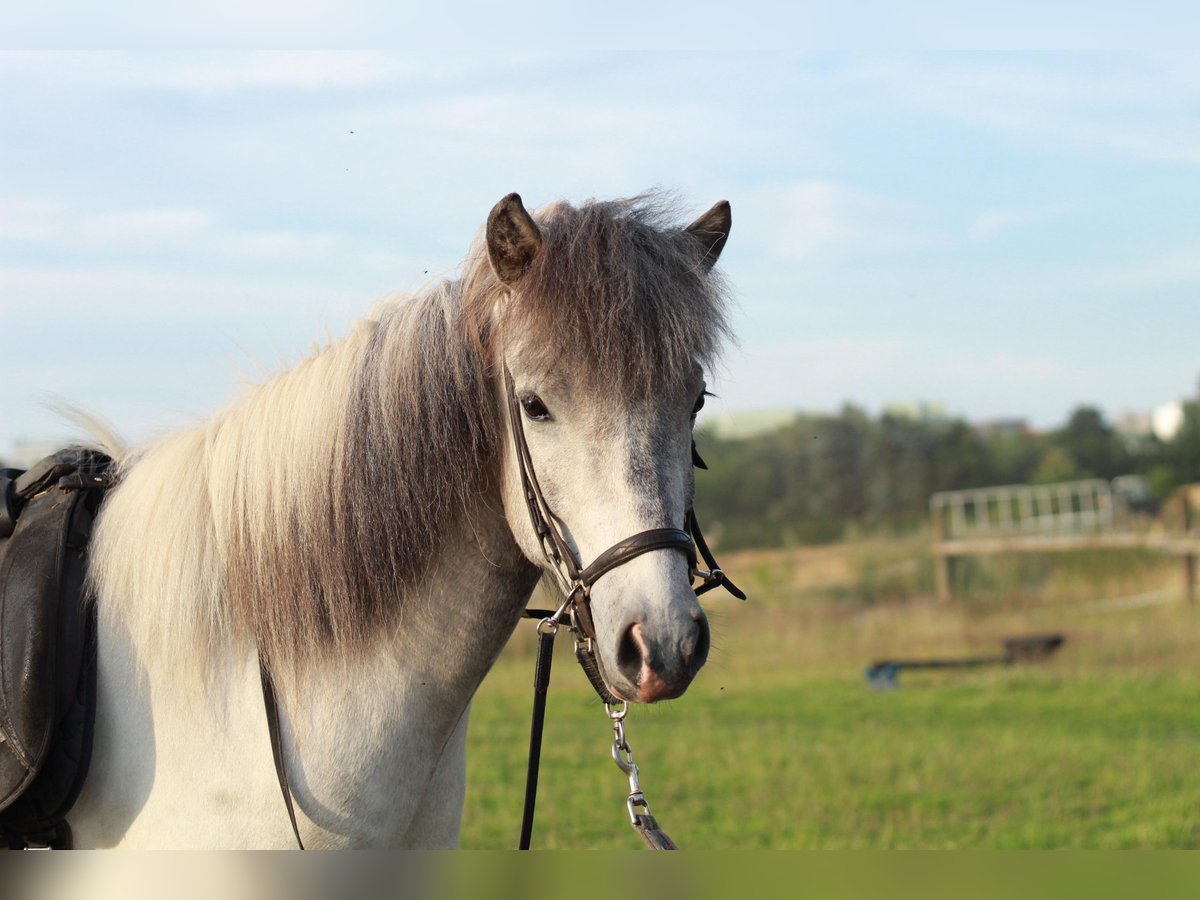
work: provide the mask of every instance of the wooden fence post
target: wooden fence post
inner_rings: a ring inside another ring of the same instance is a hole
[[[946,540],[946,526],[944,514],[944,507],[940,504],[933,504],[931,510],[933,535],[934,539],[934,554],[935,582],[937,597],[940,601],[947,602],[953,599],[952,588],[952,564],[951,557],[942,551],[941,545]]]
[[[1185,553],[1184,558],[1185,598],[1189,604],[1194,606],[1197,601],[1196,573],[1197,567],[1197,556],[1192,553]],[[1182,513],[1184,534],[1190,536],[1196,512],[1192,510],[1191,504],[1190,491],[1186,489],[1181,492]]]

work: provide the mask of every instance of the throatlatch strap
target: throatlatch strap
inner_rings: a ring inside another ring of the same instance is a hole
[[[719,586],[723,586],[733,596],[743,601],[747,599],[747,595],[731,581],[719,566],[705,540],[701,531],[693,508],[689,508],[686,515],[686,525],[693,539],[697,551],[711,572],[718,573],[718,577],[712,579],[701,585],[695,592],[698,596]]]
[[[277,776],[292,828],[299,850],[305,850],[299,831],[292,796],[286,771],[277,703],[273,685],[268,669],[259,654],[260,675],[272,752]]]

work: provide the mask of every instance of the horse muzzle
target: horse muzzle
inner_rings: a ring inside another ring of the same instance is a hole
[[[610,688],[624,699],[635,702],[648,703],[675,698],[683,694],[707,659],[710,643],[708,619],[696,603],[688,613],[684,622],[676,622],[673,628],[652,628],[643,621],[635,620],[622,629],[615,653],[616,671],[610,681]]]

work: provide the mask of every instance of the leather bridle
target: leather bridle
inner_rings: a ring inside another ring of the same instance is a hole
[[[698,596],[721,585],[740,600],[747,596],[732,583],[717,564],[702,535],[692,507],[685,514],[686,530],[672,527],[648,529],[616,542],[585,567],[564,537],[558,519],[547,503],[538,480],[524,430],[521,407],[507,366],[503,374],[509,425],[527,510],[544,557],[565,598],[556,610],[527,609],[523,616],[538,619],[539,644],[535,669],[534,697],[525,798],[519,849],[530,849],[544,718],[551,669],[553,641],[564,615],[569,617],[569,628],[576,633],[574,655],[605,707],[616,735],[612,750],[613,759],[631,781],[627,806],[633,828],[652,849],[677,849],[673,841],[663,832],[652,814],[638,783],[638,768],[633,762],[632,751],[625,739],[623,721],[628,703],[614,695],[602,675],[596,651],[596,634],[590,607],[590,588],[605,574],[643,554],[668,548],[685,553],[690,577],[702,579],[694,591]],[[707,468],[692,442],[692,462],[697,468]],[[708,569],[698,567],[698,552]]]
[[[602,701],[609,705],[624,702],[614,695],[602,677],[595,652],[596,634],[590,607],[590,590],[603,575],[643,554],[664,549],[674,549],[686,554],[689,576],[703,580],[696,590],[697,595],[722,585],[740,600],[746,595],[733,584],[715,562],[701,534],[692,507],[684,514],[687,530],[671,527],[648,529],[620,540],[602,552],[585,568],[562,534],[558,518],[549,507],[539,483],[525,434],[521,408],[509,369],[504,367],[504,386],[507,402],[509,425],[524,496],[532,527],[537,535],[546,561],[565,598],[563,603],[547,617],[556,624],[566,615],[579,637],[575,647],[577,659]],[[692,442],[693,462],[706,469]],[[697,549],[703,554],[707,569],[698,568]],[[526,617],[546,618],[541,610],[529,610]]]

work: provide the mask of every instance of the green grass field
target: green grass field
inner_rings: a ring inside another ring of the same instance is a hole
[[[664,828],[685,848],[1041,848],[1200,847],[1200,610],[1183,604],[1178,561],[1134,553],[976,562],[960,574],[969,595],[946,606],[929,598],[932,568],[922,541],[909,539],[740,555],[723,561],[752,594],[747,605],[720,595],[708,604],[715,638],[710,661],[683,699],[631,711],[628,730],[648,800]],[[611,730],[571,656],[568,636],[560,637],[546,730],[535,845],[544,848],[635,848],[641,845],[624,818],[625,779],[609,758]],[[516,844],[523,790],[532,675],[532,625],[516,636],[475,700],[469,739],[469,781],[461,844],[468,848],[507,848]],[[871,691],[862,675],[867,664],[880,657],[957,656],[997,652],[1005,635],[1061,630],[1068,642],[1054,659],[1038,664],[940,673],[904,672],[895,691]]]

